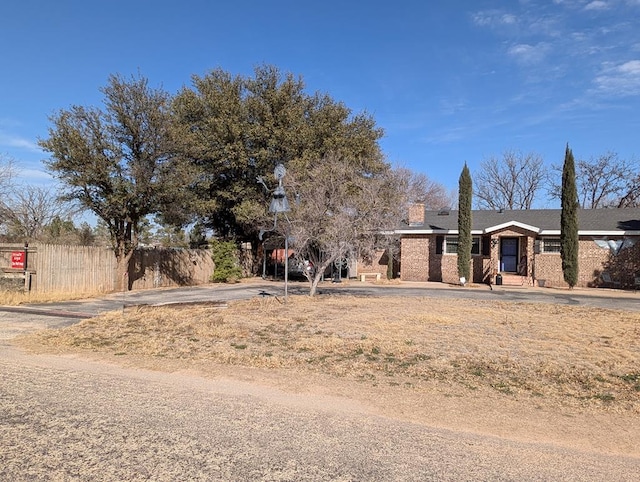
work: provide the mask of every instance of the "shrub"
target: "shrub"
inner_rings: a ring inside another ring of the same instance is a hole
[[[242,276],[242,271],[239,264],[238,250],[236,244],[231,241],[221,241],[213,239],[211,242],[212,257],[215,264],[214,272],[211,278],[211,282],[237,282]]]

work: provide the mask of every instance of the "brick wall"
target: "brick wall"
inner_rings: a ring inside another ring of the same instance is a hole
[[[533,271],[534,269],[534,277],[538,280],[544,280],[545,286],[561,286],[566,285],[563,280],[561,261],[560,253],[539,253],[535,255]]]
[[[360,260],[357,267],[357,274],[366,273],[380,273],[382,278],[386,280],[387,274],[387,264],[389,261],[386,250],[378,250],[373,254],[373,258],[370,260]]]
[[[431,262],[430,281],[441,281],[447,283],[457,284],[461,281],[458,274],[457,255],[453,254],[449,254],[437,255],[433,253]],[[472,279],[468,282],[479,283],[484,283],[490,272],[490,265],[489,258],[479,255],[473,255],[471,259],[471,273]],[[441,265],[441,270],[435,267]]]
[[[603,270],[604,265],[610,257],[610,251],[606,249],[601,248],[590,238],[579,239],[579,263],[578,286],[585,287],[592,286],[596,286],[600,284],[599,277]]]
[[[414,225],[424,225],[425,208],[425,204],[414,204],[409,206],[408,213],[408,220],[409,224]]]
[[[447,283],[459,283],[457,263],[457,255],[453,254],[448,254],[436,255],[434,249],[432,265],[433,266],[441,265],[440,279],[437,278],[437,271],[435,268],[433,281],[441,281]]]
[[[545,286],[566,287],[563,278],[560,253],[535,253],[535,238],[530,232],[517,228],[512,228],[496,233],[492,233],[492,242],[490,246],[490,256],[473,255],[472,260],[472,282],[483,283],[495,272],[499,271],[499,237],[518,237],[520,241],[519,249],[521,256],[526,254],[527,274],[536,278],[545,280]],[[460,283],[457,268],[457,254],[435,254],[435,235],[414,235],[403,237],[401,241],[402,251],[401,279],[408,281],[438,281],[448,283]],[[600,275],[602,271],[607,270],[624,285],[633,285],[633,274],[640,271],[640,240],[633,248],[623,249],[618,256],[613,256],[611,251],[599,247],[590,236],[579,239],[579,275],[577,287],[601,286]]]
[[[592,237],[581,237],[579,240],[579,253],[578,257],[579,265],[578,281],[576,286],[581,287],[592,287],[601,285],[600,274],[605,270],[609,269],[614,257],[610,250],[601,248],[593,241]],[[567,283],[563,279],[561,257],[559,253],[538,253],[535,259],[535,273],[536,279],[545,279],[545,286],[568,287]],[[614,278],[622,280],[626,276],[628,283],[632,282],[633,270],[623,269],[613,273]]]
[[[429,255],[430,249],[430,241],[428,237],[424,236],[404,236],[401,240],[401,263],[400,270],[401,280],[416,281],[429,281],[429,271],[430,259]]]
[[[640,276],[640,238],[634,246],[621,249],[619,253],[615,256],[609,252],[609,256],[604,264],[603,269],[611,272],[612,278],[621,282],[622,286],[635,287],[635,276]]]
[[[413,237],[410,242],[404,243],[410,238],[402,238],[402,279],[410,281],[432,281],[459,284],[457,261],[457,254],[436,254],[435,244],[435,234],[431,237]],[[487,258],[479,255],[473,255],[471,269],[473,282],[483,282],[489,270],[489,262]],[[416,264],[413,256],[420,256],[420,262]]]

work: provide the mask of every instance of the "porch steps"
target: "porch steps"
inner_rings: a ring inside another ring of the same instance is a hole
[[[502,284],[506,286],[532,286],[531,279],[526,276],[516,275],[518,274],[501,273],[502,277]]]

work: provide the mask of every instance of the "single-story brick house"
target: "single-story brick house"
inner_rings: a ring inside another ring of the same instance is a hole
[[[560,254],[560,209],[535,210],[476,210],[472,212],[472,283],[495,283],[499,273],[505,284],[564,286]],[[602,273],[606,272],[618,286],[633,286],[635,277],[640,271],[640,208],[579,210],[579,275],[578,286],[599,286],[603,284]],[[457,258],[458,212],[454,210],[427,211],[421,204],[410,207],[408,221],[395,232],[400,235],[400,278],[407,281],[434,281],[458,283]]]

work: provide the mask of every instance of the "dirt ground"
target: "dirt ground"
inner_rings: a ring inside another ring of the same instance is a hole
[[[111,313],[62,330],[44,331],[15,341],[31,352],[61,354],[67,362],[81,367],[85,359],[137,369],[224,380],[277,396],[300,395],[319,404],[339,404],[392,419],[513,440],[549,444],[592,452],[640,457],[640,314],[613,310],[473,301],[386,299],[375,302],[348,297],[320,302],[301,297],[284,307],[271,299],[233,303],[226,309],[210,306],[134,310],[125,314]]]
[[[251,393],[261,396],[278,392],[281,398],[289,395],[302,396],[320,406],[329,404],[340,405],[331,407],[372,413],[393,419],[444,429],[488,435],[510,440],[554,445],[597,453],[623,455],[640,458],[640,416],[634,413],[619,413],[567,407],[544,408],[528,398],[508,397],[487,389],[473,390],[445,382],[429,382],[415,389],[392,386],[374,386],[370,384],[293,370],[279,369],[265,369],[214,364],[198,364],[175,361],[151,362],[145,359],[126,359],[105,354],[99,355],[86,353],[82,355],[74,355],[67,361],[82,367],[85,359],[138,369],[167,372],[187,376],[222,380],[232,385],[250,386]]]
[[[82,356],[32,355],[11,348],[0,352],[0,479],[15,481],[77,480],[90,482],[97,480],[159,481],[188,480],[218,481],[385,480],[408,481],[538,481],[542,480],[635,481],[640,467],[640,458],[608,451],[575,448],[576,435],[591,437],[590,431],[565,434],[566,445],[557,436],[541,437],[503,426],[506,437],[490,436],[468,424],[475,420],[487,424],[515,413],[509,408],[499,418],[485,419],[491,411],[479,405],[462,406],[449,394],[428,393],[418,399],[403,400],[397,392],[377,401],[376,396],[388,394],[387,389],[373,393],[319,376],[308,379],[299,373],[209,367],[208,376],[189,370],[169,372],[124,367],[101,360],[95,363]],[[437,428],[452,421],[461,430]],[[387,405],[401,401],[407,404],[407,410]],[[524,433],[525,443],[513,436]],[[557,423],[553,417],[540,423]],[[487,403],[501,403],[489,397]],[[594,430],[598,427],[603,420],[596,420]],[[553,433],[545,426],[544,434]]]

